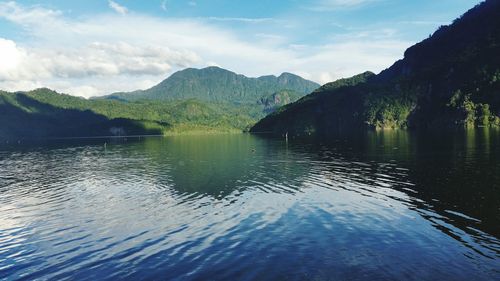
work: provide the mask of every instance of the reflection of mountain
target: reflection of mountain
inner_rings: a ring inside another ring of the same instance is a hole
[[[157,168],[160,180],[168,182],[179,192],[206,194],[219,198],[227,196],[238,189],[242,191],[249,187],[273,188],[269,183],[275,181],[283,181],[284,185],[296,178],[307,173],[304,167],[293,163],[293,157],[287,154],[286,146],[281,142],[269,142],[250,135],[217,135],[215,136],[204,136],[202,141],[199,136],[172,137],[160,139],[155,138],[147,139],[142,143],[138,143],[139,148],[149,155]],[[284,190],[293,191],[294,187],[290,186]],[[268,161],[270,156],[274,161]],[[273,191],[280,192],[279,188]]]
[[[500,201],[498,194],[500,187],[500,162],[500,130],[486,128],[482,130],[471,130],[456,134],[421,135],[404,131],[389,131],[369,132],[364,135],[350,136],[331,140],[327,143],[296,143],[290,146],[291,151],[307,152],[311,162],[318,161],[323,165],[313,167],[312,170],[320,169],[323,176],[332,187],[348,190],[371,197],[387,197],[388,201],[402,202],[409,208],[431,222],[435,227],[469,247],[477,250],[476,246],[484,242],[496,244],[497,239],[483,232],[499,237],[500,214],[498,208]],[[482,255],[487,251],[495,254],[495,250],[486,247],[479,251]]]
[[[500,130],[490,129],[470,130],[454,135],[445,134],[431,135],[412,135],[405,132],[390,132],[372,133],[376,141],[367,140],[372,145],[367,150],[370,158],[385,161],[391,161],[408,170],[408,180],[415,186],[411,188],[418,193],[409,194],[421,200],[446,217],[451,217],[454,224],[460,227],[467,227],[467,223],[462,224],[463,218],[452,215],[448,211],[462,213],[482,221],[472,224],[491,234],[500,235],[500,214],[497,209],[500,204],[498,193],[500,189],[500,164],[498,160],[500,156],[500,147],[491,144],[500,144]]]
[[[498,188],[498,163],[500,133],[492,131],[445,138],[428,135],[424,138],[404,132],[383,132],[320,143],[262,139],[249,135],[200,137],[192,136],[120,140],[104,146],[104,140],[80,141],[53,146],[13,148],[0,151],[0,222],[0,232],[8,233],[11,245],[0,256],[8,260],[7,278],[18,275],[14,268],[34,272],[25,279],[41,279],[49,272],[58,272],[51,276],[83,279],[109,276],[110,267],[118,279],[158,279],[190,275],[194,279],[237,279],[242,276],[269,280],[286,279],[290,276],[353,278],[352,271],[382,280],[399,280],[401,276],[411,273],[417,279],[428,279],[429,271],[445,280],[458,276],[471,280],[496,280],[498,240],[485,233],[496,234],[495,229],[497,200],[490,191]],[[473,185],[476,192],[470,194],[455,185]],[[478,203],[476,199],[489,194],[491,198]],[[247,263],[262,257],[266,258],[264,263]],[[479,215],[468,212],[479,208]],[[138,270],[130,271],[130,263]]]

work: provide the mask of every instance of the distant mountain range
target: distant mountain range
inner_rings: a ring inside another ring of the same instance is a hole
[[[279,107],[296,100],[317,88],[319,85],[287,72],[279,76],[265,76],[257,78],[250,78],[216,67],[210,67],[203,69],[186,69],[175,73],[155,87],[147,90],[128,93],[118,93],[103,97],[88,100],[81,98],[57,93],[49,89],[40,89],[28,92],[9,93],[0,91],[0,138],[37,137],[69,137],[115,135],[160,134],[195,132],[243,131],[248,129],[258,120]]]
[[[439,28],[432,36],[406,50],[404,58],[379,74],[366,72],[347,79],[343,79],[321,86],[291,73],[284,73],[279,76],[246,77],[217,67],[198,69],[189,68],[175,73],[152,88],[128,93],[117,93],[89,100],[57,93],[48,89],[14,93],[0,92],[0,138],[37,137],[64,137],[110,135],[182,133],[195,131],[210,132],[250,130],[254,132],[271,132],[276,134],[302,135],[335,133],[355,129],[373,128],[382,129],[407,128],[448,128],[486,126],[500,127],[500,0],[487,0],[469,11],[450,25]]]
[[[125,93],[117,93],[103,97],[107,99],[114,99],[127,101],[146,100],[161,100],[165,101],[195,99],[201,101],[217,103],[255,104],[262,99],[283,90],[288,90],[295,97],[300,97],[310,93],[321,85],[290,73],[284,73],[277,77],[272,75],[255,78],[251,78],[217,67],[208,67],[201,69],[189,68],[175,73],[157,85],[149,89]]]
[[[429,38],[407,49],[403,59],[379,74],[367,73],[325,85],[297,102],[287,105],[257,123],[250,131],[254,132],[271,132],[277,134],[303,135],[314,134],[327,134],[341,132],[355,128],[446,128],[488,126],[500,127],[500,0],[487,0],[470,10],[450,25],[441,27]]]

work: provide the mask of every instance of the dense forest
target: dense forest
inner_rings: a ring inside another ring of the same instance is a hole
[[[283,74],[279,77],[269,76],[258,78],[249,78],[218,68],[211,67],[204,69],[189,69],[177,72],[154,88],[153,95],[143,95],[137,92],[129,94],[107,96],[102,98],[87,99],[58,93],[49,89],[39,89],[28,92],[0,92],[0,138],[39,137],[69,137],[160,134],[232,132],[241,132],[247,130],[261,118],[285,104],[295,101],[320,85],[291,74]],[[169,91],[160,91],[162,87],[175,88],[174,95]],[[209,92],[210,96],[202,96]],[[239,86],[244,85],[244,91]],[[170,87],[171,82],[175,85]]]
[[[411,128],[454,128],[491,126],[500,127],[500,16],[500,1],[489,0],[475,7],[449,25],[440,27],[433,35],[406,50],[403,58],[379,74],[367,72],[346,79],[342,79],[322,86],[289,73],[284,73],[279,76],[266,76],[251,78],[216,67],[197,69],[190,68],[175,73],[157,85],[149,89],[127,93],[117,93],[89,100],[59,93],[46,89],[14,93],[0,92],[0,137],[60,137],[145,134],[171,134],[191,132],[237,132],[246,131],[297,135],[310,134],[326,134],[355,129],[373,128],[382,129]]]
[[[0,92],[0,136],[5,138],[20,137],[69,137],[125,135],[160,134],[171,134],[198,131],[209,132],[216,131],[221,132],[241,131],[253,124],[256,119],[249,114],[251,108],[238,108],[227,105],[218,105],[192,100],[165,102],[144,101],[140,102],[125,102],[110,100],[88,100],[81,98],[57,93],[48,89],[40,89],[23,93],[14,93]]]
[[[117,93],[103,97],[109,99],[114,99],[130,101],[145,100],[166,100],[170,101],[175,100],[196,99],[202,101],[218,103],[224,103],[229,102],[240,105],[245,104],[253,105],[262,98],[266,97],[283,90],[293,91],[299,97],[306,95],[316,89],[321,85],[290,73],[284,73],[277,77],[272,75],[264,76],[257,78],[251,78],[217,67],[208,67],[201,69],[188,68],[175,73],[157,85],[149,89],[127,93]]]
[[[331,133],[358,128],[448,128],[486,126],[500,126],[500,37],[500,1],[489,0],[473,8],[448,26],[442,26],[429,38],[409,48],[402,59],[386,70],[377,75],[367,73],[325,85],[311,94],[271,114],[256,124],[250,131],[257,132],[272,132],[278,134],[315,134]]]
[[[160,127],[156,126],[148,128],[143,123],[125,118],[110,118],[87,109],[83,110],[71,108],[63,108],[41,101],[34,97],[44,97],[41,99],[60,98],[59,94],[43,89],[27,93],[14,93],[0,92],[0,138],[4,139],[30,137],[71,137],[120,135],[131,134],[139,135],[144,134],[157,134],[161,133]],[[67,96],[67,101],[78,100],[77,98]]]

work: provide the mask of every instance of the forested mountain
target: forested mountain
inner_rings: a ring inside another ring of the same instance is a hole
[[[183,133],[197,131],[209,132],[214,131],[239,131],[248,130],[256,121],[285,104],[295,101],[320,85],[286,73],[278,77],[272,76],[265,76],[258,78],[248,78],[220,68],[211,67],[204,69],[188,69],[176,73],[163,82],[149,90],[123,94],[119,94],[89,100],[64,94],[60,94],[48,89],[40,89],[28,92],[20,92],[16,93],[0,92],[0,138],[25,137],[76,137],[91,136]]]
[[[304,95],[295,91],[289,90],[281,90],[266,96],[261,97],[258,101],[257,104],[264,106],[264,112],[269,113],[273,112],[281,107],[297,100]]]
[[[442,128],[484,126],[500,126],[500,1],[488,0],[476,6],[448,26],[442,26],[430,37],[406,50],[404,58],[386,70],[377,75],[365,74],[324,86],[313,93],[263,119],[252,128],[252,132],[267,132],[296,134],[331,133],[356,128],[370,127],[377,128]]]
[[[105,116],[96,113],[89,110],[81,110],[66,108],[61,108],[49,103],[45,103],[32,95],[36,92],[41,94],[36,96],[46,98],[58,94],[43,90],[25,94],[21,93],[14,93],[0,92],[0,139],[31,137],[75,137],[109,135],[118,135],[126,133],[131,134],[157,134],[162,132],[159,130],[148,130],[141,124],[135,121],[122,118],[109,119]],[[75,98],[68,96],[65,102]]]
[[[130,101],[141,100],[175,100],[196,99],[202,101],[221,103],[250,104],[255,104],[262,98],[283,90],[288,90],[296,92],[301,96],[308,94],[320,86],[316,83],[304,79],[296,75],[288,73],[283,73],[278,77],[270,75],[257,78],[251,78],[217,67],[208,67],[203,69],[198,69],[190,68],[177,72],[173,74],[165,80],[150,89],[125,93],[117,93],[104,97],[108,99],[117,99]]]
[[[183,133],[197,131],[209,132],[214,131],[242,131],[257,120],[242,112],[250,112],[251,108],[217,105],[195,100],[187,100],[167,102],[148,101],[136,102],[125,102],[109,100],[90,100],[57,93],[48,89],[39,89],[24,93],[20,92],[16,93],[0,92],[0,139],[8,138],[39,137],[80,137],[97,136]]]
[[[404,57],[389,68],[376,75],[370,72],[329,83],[317,89],[319,85],[287,72],[279,76],[264,76],[257,78],[250,78],[216,67],[201,69],[188,69],[177,72],[156,86],[147,90],[128,93],[118,93],[102,98],[87,100],[43,89],[22,93],[0,92],[0,137],[45,137],[138,134],[161,134],[201,130],[234,131],[246,130],[266,114],[271,113],[255,125],[250,131],[293,135],[319,133],[325,134],[357,128],[444,128],[486,126],[500,126],[500,1],[488,0],[470,10],[450,25],[441,27],[430,37],[406,50]]]

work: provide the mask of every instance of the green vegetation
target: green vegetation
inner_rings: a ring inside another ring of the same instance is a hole
[[[14,93],[0,92],[0,137],[81,137],[86,136],[158,134],[168,135],[183,134],[195,134],[232,133],[246,131],[257,121],[280,106],[296,100],[319,86],[292,74],[285,73],[278,77],[268,76],[257,78],[249,78],[219,68],[212,67],[204,69],[189,69],[178,72],[150,90],[119,94],[89,100],[59,93],[46,89],[40,89],[24,93]]]
[[[120,135],[131,134],[135,135],[150,134],[161,134],[164,129],[168,127],[168,124],[161,124],[156,122],[132,120],[124,118],[117,118],[111,119],[95,113],[90,110],[65,109],[56,107],[50,104],[40,102],[29,95],[18,93],[10,93],[0,92],[0,138],[39,137],[78,137],[87,136]]]
[[[247,114],[238,112],[237,108],[224,105],[210,104],[192,100],[165,102],[144,101],[140,102],[123,102],[112,100],[90,100],[57,93],[48,89],[40,89],[25,93],[0,93],[0,109],[1,127],[0,136],[45,137],[65,137],[109,135],[144,134],[177,134],[187,132],[206,132],[204,133],[242,131],[255,122],[254,118]]]
[[[414,101],[401,99],[397,97],[383,96],[379,97],[368,95],[365,100],[365,121],[368,126],[375,128],[388,129],[407,128],[408,124],[408,118],[414,106]]]
[[[296,91],[290,90],[285,89],[260,98],[257,103],[264,106],[264,113],[271,113],[277,110],[281,107],[290,103],[298,100],[302,95]]]
[[[366,127],[380,129],[415,128],[445,128],[491,126],[500,126],[500,28],[500,1],[489,0],[473,8],[449,26],[443,26],[430,37],[406,50],[404,58],[379,74],[365,73],[328,84],[296,102],[283,107],[260,121],[250,130],[253,132],[272,132],[276,134],[288,133],[294,135],[317,133],[326,134]]]
[[[469,128],[479,126],[485,127],[492,126],[496,127],[500,125],[500,118],[492,113],[489,104],[475,103],[471,100],[471,94],[463,94],[459,89],[451,98],[449,103],[447,105],[448,107],[459,114],[462,118],[458,118],[457,123]]]
[[[361,74],[356,75],[350,78],[346,78],[337,80],[333,82],[328,83],[319,88],[313,92],[313,95],[316,95],[333,91],[342,88],[355,86],[366,82],[375,75],[373,72],[368,71]]]
[[[285,89],[296,92],[301,96],[308,94],[320,86],[312,81],[306,80],[296,75],[288,73],[283,73],[278,77],[270,75],[257,78],[251,78],[217,67],[208,67],[203,69],[199,69],[189,68],[175,73],[168,78],[152,88],[146,90],[127,93],[116,93],[103,98],[129,101],[148,100],[162,100],[171,101],[191,99],[196,99],[200,101],[215,103],[222,103],[247,104],[254,105],[261,98],[267,96]]]
[[[26,93],[0,93],[0,136],[84,136],[118,134],[177,134],[189,132],[237,132],[249,130],[256,120],[268,115],[251,128],[251,132],[272,132],[276,134],[326,134],[361,128],[389,129],[408,128],[446,128],[487,126],[491,127],[500,126],[500,13],[500,1],[489,0],[473,8],[449,26],[443,26],[427,39],[407,49],[404,58],[377,75],[370,72],[329,83],[317,89],[318,85],[287,72],[279,76],[265,76],[257,78],[250,78],[216,67],[201,69],[188,69],[178,72],[151,89],[129,93],[117,93],[106,97],[89,100],[56,93],[47,89],[41,89]]]

